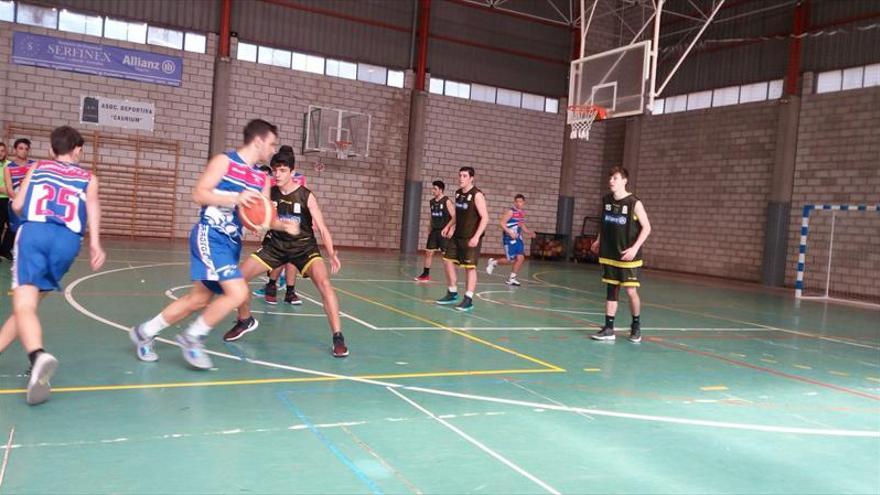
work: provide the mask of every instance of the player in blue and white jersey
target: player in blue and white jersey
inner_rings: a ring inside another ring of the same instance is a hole
[[[31,365],[26,398],[29,404],[38,404],[47,400],[50,393],[49,381],[58,366],[58,360],[43,349],[42,329],[37,312],[42,293],[60,289],[60,281],[70,267],[79,252],[86,227],[89,232],[91,269],[98,270],[105,262],[105,254],[100,243],[100,206],[98,198],[98,179],[78,165],[84,141],[79,132],[68,125],[54,129],[50,137],[52,150],[55,160],[42,160],[31,165],[12,203],[12,208],[18,216],[19,227],[14,246],[14,261],[12,271],[13,313],[0,329],[0,352],[17,337],[28,355]]]
[[[500,259],[490,258],[486,270],[488,274],[492,274],[496,266],[500,264],[513,264],[512,270],[505,284],[517,287],[521,285],[517,278],[517,274],[523,265],[525,258],[525,245],[523,237],[524,232],[530,238],[535,238],[535,233],[526,228],[525,219],[525,197],[521,194],[516,194],[513,205],[501,217],[500,226],[503,232],[502,237],[502,242],[505,252],[506,258]]]

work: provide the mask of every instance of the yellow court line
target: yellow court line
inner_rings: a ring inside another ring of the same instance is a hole
[[[84,392],[138,390],[145,389],[207,387],[245,385],[262,385],[267,384],[321,382],[346,381],[354,379],[374,380],[391,379],[464,376],[478,376],[508,374],[537,373],[557,372],[557,370],[545,369],[509,369],[507,370],[477,370],[392,374],[361,375],[346,377],[307,377],[231,380],[192,382],[182,382],[112,385],[61,387],[53,388],[51,392]],[[25,393],[27,389],[0,389],[0,395],[5,395]]]
[[[558,366],[548,363],[537,358],[526,355],[505,347],[497,345],[463,331],[453,328],[417,315],[382,303],[337,287],[336,291],[375,305],[385,309],[450,332],[494,349],[507,353],[548,368],[553,371],[564,372],[566,370]]]
[[[602,370],[599,368],[584,368],[583,370],[587,372],[599,372]]]
[[[868,376],[866,379],[871,381],[880,382],[880,378]]]
[[[850,376],[850,374],[849,373],[831,370],[828,372],[833,375],[840,376]]]
[[[719,385],[715,386],[710,386],[701,387],[699,388],[703,391],[723,391],[728,390],[728,387],[722,385]]]
[[[808,370],[812,370],[813,369],[809,366],[798,364],[794,364],[793,366],[800,369]]]

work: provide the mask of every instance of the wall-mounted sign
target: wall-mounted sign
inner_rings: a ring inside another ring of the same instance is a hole
[[[81,123],[145,130],[153,131],[155,109],[154,104],[148,103],[114,99],[96,96],[83,96],[81,100]]]
[[[14,32],[12,61],[17,64],[36,66],[133,80],[175,86],[181,86],[183,58],[181,57],[95,44],[21,32]]]

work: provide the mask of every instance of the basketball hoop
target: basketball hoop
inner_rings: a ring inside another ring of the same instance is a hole
[[[568,110],[571,118],[569,118],[571,127],[570,139],[579,139],[588,140],[590,131],[592,124],[596,121],[605,119],[607,115],[606,109],[600,106],[591,104],[585,104],[583,105],[569,105]]]
[[[336,155],[338,159],[346,159],[348,156],[348,151],[352,144],[352,141],[339,140],[335,141]]]

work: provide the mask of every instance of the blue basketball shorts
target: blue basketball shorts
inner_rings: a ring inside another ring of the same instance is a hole
[[[81,248],[82,237],[63,226],[51,223],[25,222],[19,224],[14,246],[14,260],[12,270],[12,289],[26,285],[36,286],[40,291],[61,290],[60,282],[73,263]]]
[[[193,228],[190,235],[191,265],[191,280],[200,281],[207,287],[217,294],[224,293],[219,282],[243,278],[239,265],[241,249],[241,242],[231,238],[206,225],[196,224]]]
[[[517,256],[522,255],[524,256],[525,251],[524,246],[524,242],[522,238],[515,239],[511,239],[507,238],[502,241],[504,246],[505,253],[508,260],[514,260]]]

